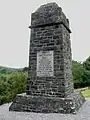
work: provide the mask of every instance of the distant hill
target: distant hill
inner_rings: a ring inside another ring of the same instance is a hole
[[[15,72],[19,72],[23,71],[23,68],[13,68],[2,66],[0,66],[0,72],[4,71]]]

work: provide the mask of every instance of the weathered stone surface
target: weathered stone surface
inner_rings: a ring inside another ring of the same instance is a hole
[[[77,92],[74,92],[74,93],[67,97],[68,98],[52,97],[38,96],[34,96],[28,95],[18,94],[16,98],[14,100],[12,104],[9,109],[9,110],[20,111],[34,112],[45,113],[62,113],[66,114],[69,113],[67,114],[73,113],[71,114],[76,114],[76,113],[83,104],[83,103],[85,100],[83,96],[79,94],[81,93]]]
[[[31,95],[40,96],[52,96],[65,97],[70,94],[73,93],[72,72],[71,74],[71,53],[70,36],[70,32],[68,31],[69,27],[69,23],[67,19],[61,9],[56,3],[50,3],[40,7],[36,12],[32,14],[31,22],[31,29],[30,47],[29,66],[27,89],[27,94]],[[48,51],[46,52],[53,51],[54,55],[53,54],[54,64],[54,75],[51,77],[41,77],[37,76],[37,53],[44,51]],[[62,21],[64,24],[64,25],[61,23],[57,24],[55,23],[59,21],[58,20]],[[36,26],[40,24],[42,26]],[[49,87],[46,87],[48,83]],[[58,17],[60,19],[55,19]],[[53,24],[50,24],[52,22],[53,20]],[[32,28],[32,25],[33,26],[35,27]],[[63,26],[66,25],[67,27]],[[48,24],[46,24],[47,22]],[[68,26],[68,30],[67,28]]]
[[[55,3],[49,3],[44,5],[43,5],[33,13],[32,12],[31,21],[31,25],[33,26],[44,25],[54,23],[54,24],[57,23],[63,22],[65,26],[66,25],[68,29],[69,27],[69,21],[68,20],[62,11],[61,7],[60,7]]]
[[[31,27],[30,25],[31,31],[30,43],[29,60],[29,67],[27,83],[26,95],[24,96],[21,95],[17,96],[10,108],[10,110],[21,111],[43,112],[47,112],[46,113],[50,112],[69,113],[73,113],[77,111],[85,101],[84,97],[79,93],[78,94],[74,93],[74,89],[72,79],[72,70],[71,72],[72,58],[71,51],[70,34],[71,32],[69,28],[69,21],[66,17],[62,11],[62,9],[55,3],[50,3],[40,7],[35,13],[32,13],[31,20]],[[51,53],[51,57],[47,55],[42,55],[45,53]],[[41,69],[39,65],[39,70],[38,68],[38,64],[42,64]],[[41,57],[37,57],[41,55]]]

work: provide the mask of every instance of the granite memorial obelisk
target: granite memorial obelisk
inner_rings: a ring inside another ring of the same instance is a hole
[[[34,12],[31,16],[31,26],[29,27],[31,30],[30,44],[29,59],[29,66],[27,84],[26,94],[21,94],[17,95],[9,109],[9,110],[20,111],[36,112],[47,113],[76,113],[83,104],[85,100],[81,93],[79,92],[74,92],[74,89],[72,79],[72,73],[71,69],[72,63],[72,57],[71,50],[70,35],[71,31],[69,25],[69,21],[66,17],[64,13],[62,12],[62,8],[60,7],[55,3],[50,3],[43,5]]]

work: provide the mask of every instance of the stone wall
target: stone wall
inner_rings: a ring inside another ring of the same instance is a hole
[[[72,80],[72,58],[71,47],[70,34],[64,26],[62,25],[63,32],[62,30],[63,38],[63,49],[64,63],[64,72],[65,86],[65,90],[66,96],[72,93],[74,89],[73,83]]]
[[[55,4],[49,4],[49,5],[45,7],[45,6],[40,7],[36,12],[32,14],[31,23],[31,31],[30,44],[29,63],[28,81],[27,84],[27,93],[28,95],[43,96],[51,96],[66,97],[73,92],[72,74],[71,71],[71,55],[70,36],[70,32],[68,19],[65,16],[60,7],[59,7]],[[53,57],[54,61],[54,76],[52,77],[40,77],[36,75],[37,59],[37,52],[39,52],[40,51],[53,51],[54,53]]]

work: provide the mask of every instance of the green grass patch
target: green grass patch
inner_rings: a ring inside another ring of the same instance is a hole
[[[81,92],[85,98],[90,98],[90,88],[85,88],[87,89],[81,89]]]

